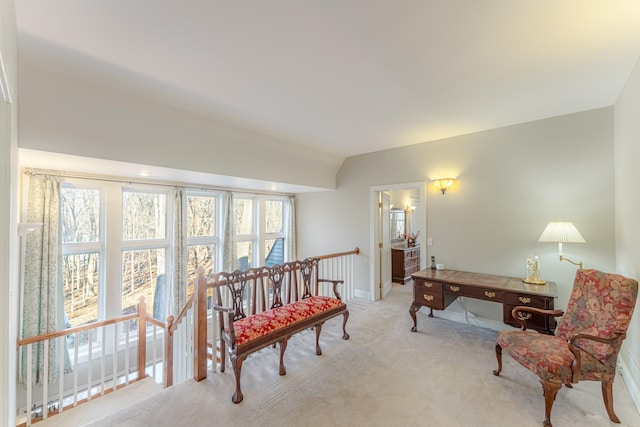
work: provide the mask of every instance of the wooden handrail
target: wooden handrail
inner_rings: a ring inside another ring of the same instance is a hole
[[[330,254],[315,257],[311,257],[320,260],[332,258],[345,256],[354,254],[359,256],[360,250],[357,246],[354,250],[345,252]]]
[[[27,338],[19,339],[17,343],[17,348],[30,344],[51,339],[99,328],[100,327],[122,322],[139,318],[140,317],[138,313],[133,313],[128,315],[88,324],[75,327],[68,328],[58,331],[51,332]],[[146,317],[146,321],[147,321],[157,326],[164,328],[165,324],[163,322],[151,317]]]
[[[181,321],[186,315],[189,309],[193,304],[195,292],[187,299],[185,305],[177,316],[170,316],[174,318],[171,325],[168,329],[170,334],[173,335],[173,333],[177,328]]]

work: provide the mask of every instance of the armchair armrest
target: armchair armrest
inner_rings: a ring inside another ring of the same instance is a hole
[[[524,306],[517,306],[513,308],[512,313],[513,318],[521,325],[521,330],[524,331],[527,329],[526,320],[532,316],[520,314],[522,312],[532,313],[545,315],[550,316],[558,317],[563,315],[565,311],[559,310],[549,310],[532,307]]]
[[[333,285],[333,290],[334,294],[338,300],[341,300],[341,297],[337,289],[337,285],[339,284],[343,284],[345,280],[340,280],[322,279],[318,279],[317,282],[320,283],[332,283]]]
[[[227,326],[229,339],[229,345],[233,345],[235,342],[235,331],[233,325],[235,314],[235,309],[231,307],[227,307],[217,304],[213,304],[213,310],[220,312],[220,331],[224,337],[225,332],[225,328],[224,315],[226,312],[227,322],[226,321]]]
[[[572,335],[568,340],[568,348],[574,354],[575,359],[571,366],[572,372],[572,383],[576,383],[580,380],[581,364],[581,350],[588,354],[590,354],[585,350],[576,344],[578,340],[590,340],[609,345],[613,347],[619,347],[621,343],[626,337],[626,333],[621,331],[614,331],[612,338],[607,338],[599,337],[588,334],[584,334],[580,333]],[[601,363],[598,358],[594,357],[594,359]]]

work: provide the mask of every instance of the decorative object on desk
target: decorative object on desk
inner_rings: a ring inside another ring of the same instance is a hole
[[[432,181],[435,187],[437,187],[442,193],[444,195],[447,189],[451,187],[455,181],[455,179],[453,178],[438,178],[440,179],[435,179]]]
[[[445,265],[441,263],[439,263],[436,265],[436,269],[439,270],[443,270],[445,269]]]
[[[415,233],[405,233],[404,236],[407,241],[407,247],[415,247],[415,245],[416,241],[420,234],[420,230]]]
[[[433,270],[437,269],[436,268],[435,256],[431,256],[431,269]]]
[[[529,256],[526,260],[526,276],[522,281],[529,284],[536,284],[540,285],[546,283],[546,281],[540,278],[540,261],[538,256]]]
[[[572,222],[562,221],[555,222],[550,222],[546,227],[537,242],[549,242],[558,243],[560,261],[565,260],[577,266],[581,269],[583,268],[582,262],[575,262],[567,258],[563,257],[563,243],[585,243],[584,239]]]

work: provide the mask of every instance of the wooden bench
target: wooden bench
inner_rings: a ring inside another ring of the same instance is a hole
[[[342,280],[326,280],[318,278],[318,259],[307,259],[268,267],[263,267],[228,273],[224,272],[213,275],[207,287],[214,288],[215,301],[213,308],[219,312],[221,360],[220,370],[224,373],[227,345],[236,381],[236,389],[231,401],[239,404],[243,399],[240,383],[242,363],[252,353],[279,342],[280,358],[279,375],[286,375],[283,359],[288,340],[293,334],[309,328],[315,328],[316,342],[316,354],[321,355],[322,351],[318,342],[324,321],[339,315],[343,315],[343,339],[350,339],[345,327],[349,314],[346,304],[342,301],[337,289]],[[321,287],[330,288],[334,296],[322,296]]]

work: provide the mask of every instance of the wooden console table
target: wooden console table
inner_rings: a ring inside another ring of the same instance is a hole
[[[414,280],[414,299],[409,311],[413,321],[412,333],[417,331],[417,320],[416,313],[422,306],[430,308],[429,317],[433,317],[433,310],[443,310],[460,296],[497,302],[503,304],[503,322],[516,327],[521,327],[511,314],[515,306],[528,306],[551,310],[554,309],[554,300],[557,296],[557,285],[551,281],[543,285],[526,284],[519,278],[467,272],[452,270],[428,270],[420,271],[411,275]],[[528,313],[519,313],[527,322],[527,327],[548,334],[553,334],[556,326],[555,317]]]

